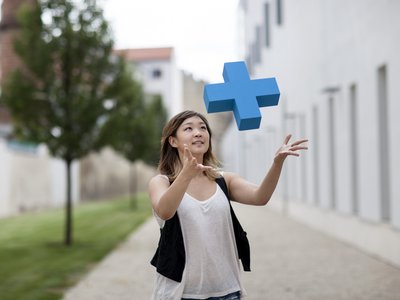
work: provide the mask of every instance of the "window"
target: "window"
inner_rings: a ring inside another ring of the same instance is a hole
[[[255,49],[255,55],[254,60],[256,63],[260,63],[261,61],[261,50],[262,46],[261,39],[261,28],[260,26],[256,26],[256,40],[254,45]]]
[[[277,19],[277,23],[278,25],[282,25],[283,21],[283,13],[282,0],[276,0],[276,7]]]
[[[252,61],[251,54],[246,57],[246,61],[247,69],[250,75],[252,72],[252,63],[253,63]]]
[[[246,10],[247,12],[248,5],[247,0],[241,0],[240,3],[240,4],[245,12]]]
[[[250,59],[251,57],[251,64],[253,68],[257,63],[257,47],[255,42],[253,42],[252,44],[251,42],[251,47],[250,52],[251,50],[251,54]]]
[[[351,190],[352,202],[352,212],[357,215],[359,210],[358,189],[358,145],[357,114],[357,88],[355,84],[350,86],[350,146],[351,168],[351,184],[352,192]]]
[[[162,71],[159,69],[154,69],[152,72],[152,78],[161,78],[162,76]]]
[[[379,176],[380,180],[381,218],[384,221],[390,221],[390,186],[389,163],[389,148],[388,133],[389,135],[388,126],[388,114],[387,79],[387,69],[385,64],[378,69],[378,98],[378,120],[379,132],[378,136],[379,142],[379,150],[380,172]]]
[[[305,201],[308,197],[308,182],[307,161],[307,155],[304,155],[302,160],[301,161],[301,182],[302,200]],[[305,114],[299,114],[299,118],[300,136],[302,137],[307,136],[306,133],[306,118]]]
[[[320,180],[319,173],[319,147],[318,149],[319,141],[319,126],[318,113],[318,109],[316,105],[314,105],[312,110],[313,122],[313,148],[314,152],[313,159],[314,191],[314,202],[315,204],[319,204],[320,200],[319,195],[319,189],[320,183],[319,178]]]
[[[335,140],[336,142],[335,131],[335,113],[334,100],[333,96],[330,96],[328,104],[328,130],[329,130],[328,134],[330,143],[329,147],[330,151],[329,155],[330,169],[330,204],[332,209],[336,209],[336,158],[335,153],[336,145]]]
[[[269,3],[265,3],[264,6],[264,17],[265,35],[265,46],[268,47],[270,46],[270,25],[269,8]]]

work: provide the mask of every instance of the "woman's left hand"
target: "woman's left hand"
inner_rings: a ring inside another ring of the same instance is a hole
[[[305,145],[302,145],[307,142],[308,142],[308,139],[302,139],[289,144],[289,140],[291,139],[292,135],[290,134],[288,135],[287,135],[282,146],[280,147],[276,153],[274,160],[275,163],[283,163],[287,156],[290,155],[295,156],[299,156],[301,155],[297,152],[300,150],[306,150],[309,148]]]

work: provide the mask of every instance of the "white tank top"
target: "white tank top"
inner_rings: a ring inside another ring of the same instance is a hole
[[[219,186],[216,184],[216,191],[209,199],[200,201],[185,193],[181,203],[177,210],[180,220],[185,247],[186,261],[183,277],[180,283],[169,279],[157,273],[156,281],[153,299],[161,300],[168,299],[194,298],[201,299],[221,296],[238,291],[242,291],[242,297],[246,294],[242,286],[240,276],[240,266],[228,200]],[[160,226],[163,227],[164,221],[156,216]]]

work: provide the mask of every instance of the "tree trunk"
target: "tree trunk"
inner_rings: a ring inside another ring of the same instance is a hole
[[[73,230],[72,225],[72,207],[71,188],[72,190],[71,181],[71,167],[72,161],[70,160],[66,160],[67,180],[66,193],[67,191],[66,208],[66,212],[65,233],[65,245],[68,246],[72,245],[72,240],[73,242],[72,235]]]
[[[137,183],[138,177],[137,166],[134,166],[133,162],[132,164],[131,162],[130,169],[130,173],[129,171],[130,177],[129,183],[130,182],[129,188],[130,186],[130,193],[129,191],[131,202],[131,208],[134,210],[138,209],[137,208],[137,201],[136,197],[137,193]],[[133,168],[135,168],[135,176],[133,176]]]

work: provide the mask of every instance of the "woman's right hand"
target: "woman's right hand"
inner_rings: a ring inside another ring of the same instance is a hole
[[[205,171],[212,169],[212,167],[199,164],[197,160],[190,151],[187,145],[184,145],[183,166],[181,172],[171,185],[169,183],[164,177],[158,175],[158,176],[153,177],[149,184],[149,193],[153,208],[157,215],[163,220],[167,220],[173,217],[192,179],[199,174]]]
[[[205,171],[210,170],[213,168],[210,166],[204,166],[203,164],[199,164],[197,160],[192,154],[189,149],[187,145],[185,143],[184,148],[183,163],[183,167],[181,173],[186,177],[191,179]]]

